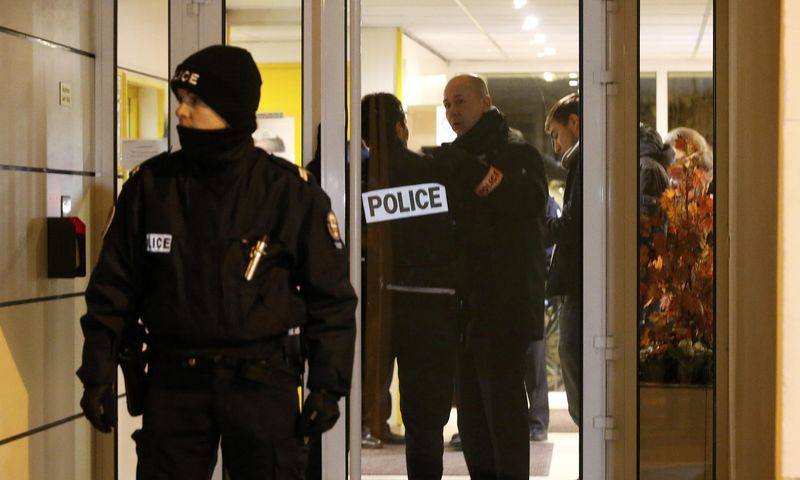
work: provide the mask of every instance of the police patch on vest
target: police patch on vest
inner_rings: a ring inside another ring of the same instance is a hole
[[[487,196],[500,185],[504,176],[502,172],[493,166],[491,165],[487,174],[474,190],[477,195],[481,197],[485,197]]]
[[[446,186],[436,183],[410,185],[370,191],[362,193],[362,199],[365,221],[371,223],[396,220],[405,218],[429,215],[448,212]]]
[[[152,234],[146,234],[146,251],[153,253],[171,253],[172,235],[170,234],[162,234],[154,233]]]
[[[334,213],[331,211],[326,215],[326,220],[328,232],[333,241],[337,249],[343,249],[343,243],[341,240],[340,232],[337,219]]]

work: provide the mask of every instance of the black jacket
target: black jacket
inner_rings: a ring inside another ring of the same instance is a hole
[[[583,208],[582,191],[582,151],[579,143],[569,154],[568,164],[569,164],[561,216],[547,218],[548,242],[555,242],[550,268],[548,274],[547,291],[547,297],[559,295],[581,295],[582,291],[582,212]]]
[[[537,150],[509,131],[505,117],[495,108],[488,112],[468,131],[456,139],[452,144],[476,156],[502,173],[502,180],[486,195],[473,194],[467,209],[470,214],[462,224],[465,239],[468,289],[466,305],[473,324],[473,335],[490,335],[494,338],[516,339],[524,341],[543,338],[544,289],[545,271],[543,234],[542,229],[548,193],[542,158]]]
[[[654,142],[649,138],[640,136],[639,147],[639,185],[640,213],[644,215],[653,215],[659,211],[659,200],[662,193],[669,185],[669,178],[667,171],[674,158],[674,151],[670,145]]]
[[[289,329],[302,325],[309,353],[309,387],[344,394],[349,390],[354,344],[354,311],[357,300],[348,278],[343,247],[332,221],[329,199],[314,182],[305,181],[296,166],[254,147],[252,139],[246,138],[232,146],[220,146],[213,154],[190,154],[185,150],[162,154],[145,162],[124,186],[86,293],[88,311],[81,321],[85,337],[83,364],[77,374],[85,384],[113,383],[116,373],[116,354],[124,328],[140,318],[150,333],[149,344],[153,350],[195,355],[220,354],[246,358],[259,357],[267,346],[284,337]],[[244,276],[252,245],[263,235],[268,235],[268,251],[250,282]]]
[[[458,224],[469,212],[463,212],[466,195],[473,195],[472,190],[485,175],[489,167],[456,147],[447,146],[434,149],[430,155],[423,155],[410,151],[398,143],[389,148],[388,163],[388,185],[379,186],[383,188],[434,182],[445,185],[449,210],[447,213],[398,219],[389,223],[392,242],[392,276],[387,282],[395,286],[443,288],[461,291],[463,287],[461,261],[463,257],[463,244],[458,231]]]

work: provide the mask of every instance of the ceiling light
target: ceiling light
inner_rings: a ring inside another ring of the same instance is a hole
[[[544,51],[545,55],[550,56],[552,56],[556,54],[556,49],[553,47],[548,47],[544,49]]]
[[[577,87],[579,84],[578,80],[570,80],[569,82],[569,86],[573,87]]]
[[[553,73],[551,72],[545,72],[541,75],[544,80],[548,82],[552,82],[553,81],[555,77]]]
[[[523,30],[531,30],[537,27],[539,23],[539,21],[538,17],[532,16],[526,16],[522,27]]]
[[[539,33],[535,35],[534,35],[533,39],[529,41],[529,45],[534,45],[543,43],[547,40],[547,36],[545,34]]]
[[[518,9],[523,8],[526,4],[527,6],[527,0],[514,0],[514,8]]]
[[[569,73],[569,78],[572,79],[577,79],[579,77],[578,73],[576,73],[572,72],[574,73]]]

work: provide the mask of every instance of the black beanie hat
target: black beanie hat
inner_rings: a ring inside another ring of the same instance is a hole
[[[178,66],[170,83],[171,90],[177,95],[177,89],[182,88],[192,92],[224,119],[233,130],[246,130],[251,133],[256,130],[256,113],[260,98],[261,76],[255,63],[249,52],[241,48],[222,45],[216,45],[202,49],[188,57]]]

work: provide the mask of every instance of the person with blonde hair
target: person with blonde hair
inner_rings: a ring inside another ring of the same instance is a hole
[[[708,171],[713,171],[713,152],[706,140],[698,131],[687,127],[678,127],[668,132],[664,143],[671,145],[675,152],[675,162],[682,162],[690,161],[702,168]]]

